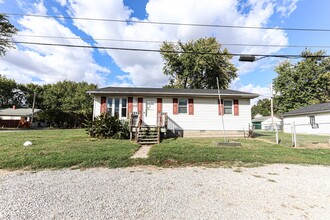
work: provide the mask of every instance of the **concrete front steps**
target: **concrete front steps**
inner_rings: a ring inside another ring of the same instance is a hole
[[[159,132],[157,127],[141,127],[139,130],[137,140],[138,144],[143,145],[151,145],[158,144],[160,139],[160,132]]]

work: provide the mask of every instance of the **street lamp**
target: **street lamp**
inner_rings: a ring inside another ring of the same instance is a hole
[[[239,57],[239,61],[244,62],[252,62],[256,61],[256,57],[253,55],[242,55]]]
[[[253,62],[264,58],[268,56],[257,57],[259,58],[255,57],[257,56],[251,55],[242,55],[239,57],[239,61],[244,62]]]

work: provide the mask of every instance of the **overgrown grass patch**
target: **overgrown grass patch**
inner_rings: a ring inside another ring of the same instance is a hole
[[[19,131],[21,132],[0,132],[0,168],[14,169],[25,168],[37,169],[42,168],[60,168],[76,166],[77,167],[97,167],[95,166],[118,167],[128,166],[132,163],[129,158],[136,151],[138,147],[135,143],[125,140],[104,139],[102,140],[89,138],[83,130],[64,129],[66,130]],[[22,145],[26,141],[31,141],[34,145],[25,147]]]

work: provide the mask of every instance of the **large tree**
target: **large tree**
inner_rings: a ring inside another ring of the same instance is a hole
[[[12,79],[8,79],[7,77],[3,76],[0,73],[0,108],[12,107],[10,105],[17,104],[15,100],[16,95],[17,91],[17,85],[16,81]]]
[[[309,50],[306,50],[301,53],[303,59],[297,63],[293,63],[287,60],[279,64],[274,70],[279,74],[274,80],[274,86],[276,93],[277,91],[276,102],[280,112],[287,112],[307,105],[321,103],[330,101],[330,58],[321,57],[325,55],[325,51],[318,51],[313,53]]]
[[[270,116],[271,114],[271,100],[267,98],[262,99],[258,100],[257,104],[253,105],[251,109],[252,119],[255,115],[260,114],[264,116]],[[277,114],[278,108],[277,109],[277,105],[274,104],[273,109],[274,110],[274,114]]]
[[[209,38],[202,38],[195,41],[190,41],[186,43],[179,42],[177,43],[163,42],[160,49],[162,57],[164,60],[164,64],[163,71],[165,75],[169,76],[170,80],[169,84],[164,87],[181,88],[197,88],[201,89],[205,88],[212,89],[217,88],[216,78],[218,77],[221,90],[222,89],[227,89],[231,81],[237,77],[237,68],[229,61],[232,57],[226,48],[222,50],[221,46],[213,36]]]
[[[12,25],[5,14],[1,14],[0,12],[0,56],[4,56],[6,52],[7,49],[10,48],[14,47],[14,45],[12,41],[12,37],[17,33],[17,29]]]

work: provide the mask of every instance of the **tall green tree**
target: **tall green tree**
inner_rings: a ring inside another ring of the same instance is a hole
[[[12,41],[12,37],[16,34],[18,30],[12,25],[5,14],[1,14],[0,12],[0,56],[4,56],[8,48],[13,48],[14,46],[14,45]]]
[[[326,102],[330,102],[330,58],[321,57],[326,54],[324,50],[313,52],[306,50],[301,53],[303,59],[297,63],[293,63],[287,60],[279,64],[275,69],[278,75],[274,80],[274,89],[278,94],[275,100],[281,113],[289,111],[308,105]]]
[[[93,99],[86,92],[89,90],[95,89],[97,86],[94,84],[89,84],[85,82],[78,82],[80,83],[64,80],[66,81],[59,82],[55,84],[50,84],[44,85],[42,99],[43,97],[43,108],[44,106],[43,118],[49,121],[53,126],[62,127],[75,127],[80,126],[84,119],[92,117],[93,103]]]
[[[164,87],[179,88],[193,88],[204,89],[202,88],[212,89],[217,88],[216,78],[219,77],[219,84],[221,89],[227,89],[231,81],[237,77],[237,68],[229,61],[232,57],[227,49],[222,49],[221,46],[213,36],[209,38],[203,38],[185,43],[180,42],[176,43],[163,42],[160,48],[162,57],[164,61],[163,73],[169,77],[170,83]]]
[[[264,116],[270,116],[271,114],[271,100],[266,98],[258,100],[257,104],[253,105],[251,109],[252,119],[255,115],[260,114]],[[274,104],[273,109],[274,110],[274,114],[277,114],[278,110],[277,105]]]
[[[0,74],[0,108],[12,107],[10,106],[14,104],[15,104],[15,98],[17,87],[17,85],[16,81],[12,79],[8,79],[8,78]]]

